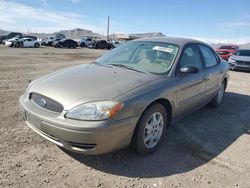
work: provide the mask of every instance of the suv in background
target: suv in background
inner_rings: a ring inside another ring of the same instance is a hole
[[[1,35],[0,38],[0,45],[4,40],[8,39],[11,39],[18,36],[22,36],[22,33],[16,32],[10,32],[5,35]]]
[[[94,42],[92,38],[81,38],[79,42],[78,41],[79,46],[84,47],[88,47],[94,43],[92,42]]]
[[[114,48],[114,45],[113,44],[108,42],[105,40],[100,40],[96,42],[95,45],[95,49],[108,49],[109,50]]]
[[[53,36],[47,36],[49,37],[44,37],[46,38],[42,39],[42,45],[45,46],[53,46],[53,43],[57,38]]]
[[[227,61],[228,61],[229,57],[233,55],[239,48],[239,46],[233,45],[222,45],[224,46],[220,46],[217,50],[216,48],[216,51],[221,57],[223,59]]]

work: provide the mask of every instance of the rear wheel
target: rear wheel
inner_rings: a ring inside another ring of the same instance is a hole
[[[155,151],[159,146],[165,134],[165,130],[167,126],[167,113],[163,105],[162,105],[158,103],[154,104],[148,109],[143,114],[138,123],[133,136],[132,145],[133,148],[138,154],[143,155],[147,155]]]
[[[226,87],[226,83],[224,80],[223,83],[222,83],[220,88],[216,96],[217,97],[214,97],[210,104],[211,107],[218,107],[223,101]]]

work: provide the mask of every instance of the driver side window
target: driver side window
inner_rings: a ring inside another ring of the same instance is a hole
[[[198,49],[194,46],[190,46],[186,48],[183,52],[178,63],[179,70],[184,67],[188,65],[194,66],[198,68],[200,70],[202,70],[202,63],[200,55]]]

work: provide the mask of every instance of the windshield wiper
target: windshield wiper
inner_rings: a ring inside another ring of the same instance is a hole
[[[133,68],[129,66],[127,66],[123,64],[109,63],[111,64],[107,64],[105,65],[110,65],[116,67],[120,67],[125,68],[129,70],[134,70],[132,71],[140,72],[148,74],[150,74],[150,72],[138,70]]]

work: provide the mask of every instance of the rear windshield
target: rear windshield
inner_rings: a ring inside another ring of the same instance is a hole
[[[238,50],[235,54],[235,55],[242,56],[250,56],[250,50]]]

